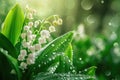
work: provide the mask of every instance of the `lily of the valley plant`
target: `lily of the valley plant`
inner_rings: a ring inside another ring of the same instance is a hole
[[[89,68],[82,71],[76,71],[76,69],[74,65],[73,64],[73,52],[71,43],[73,35],[73,31],[71,31],[55,39],[53,38],[52,34],[55,34],[56,28],[61,25],[62,25],[62,20],[58,15],[54,15],[44,19],[35,19],[36,15],[36,10],[32,9],[27,6],[26,7],[25,12],[21,9],[19,5],[17,4],[10,10],[3,24],[0,34],[0,78],[3,80],[51,80],[86,80],[90,79],[94,80],[95,78],[94,76],[95,68],[94,66]]]

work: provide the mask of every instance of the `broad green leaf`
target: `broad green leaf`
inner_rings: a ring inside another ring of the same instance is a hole
[[[93,67],[88,67],[90,68],[86,69],[83,71],[81,72],[87,75],[95,76],[96,66],[91,66]]]
[[[0,47],[8,51],[11,56],[15,58],[17,58],[16,48],[15,50],[15,48],[9,40],[1,33],[0,34]]]
[[[1,31],[11,42],[15,47],[15,43],[16,44],[19,37],[21,33],[22,28],[24,21],[24,14],[22,10],[18,4],[16,4],[9,12],[4,22],[4,25]]]
[[[59,65],[56,70],[57,73],[76,73],[75,69],[71,61],[68,57],[69,56],[61,55],[59,57]]]
[[[73,60],[73,54],[72,45],[70,43],[69,45],[65,52],[65,55],[68,56],[71,61]]]
[[[15,58],[9,55],[8,52],[5,52],[7,51],[2,48],[0,48],[0,53],[2,53],[5,57],[6,55],[6,57],[11,65],[15,70],[18,78],[18,80],[20,80],[21,76],[21,73],[19,69],[18,62]]]
[[[95,77],[96,66],[91,66],[93,67],[90,67],[80,72],[83,74]],[[91,80],[96,80],[94,79],[88,79]]]
[[[95,77],[89,76],[90,75],[79,74],[75,74],[61,73],[56,73],[52,74],[48,73],[42,73],[44,72],[40,73],[36,76],[35,77],[33,80],[88,80],[92,79],[95,80]]]
[[[48,65],[47,64],[52,60],[53,60],[58,56],[62,54],[63,54],[63,53],[69,45],[72,39],[73,33],[74,32],[69,32],[65,34],[64,35],[57,38],[51,42],[46,46],[45,46],[43,50],[37,52],[36,54],[38,54],[38,56],[36,60],[36,64],[34,65],[35,69],[34,71],[38,72],[36,73],[40,72],[41,69],[40,69],[39,65],[44,65],[45,63],[47,67]]]

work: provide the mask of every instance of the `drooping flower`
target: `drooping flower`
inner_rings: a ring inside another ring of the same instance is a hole
[[[57,21],[58,25],[62,25],[63,22],[61,18],[60,17]]]
[[[56,31],[54,26],[50,26],[49,29],[50,32],[55,32]]]
[[[33,14],[31,13],[28,14],[28,19],[33,19]]]
[[[29,22],[28,25],[28,26],[32,27],[33,26],[33,22]]]
[[[21,36],[22,39],[25,39],[26,35],[26,33],[22,33]]]
[[[35,21],[34,27],[36,28],[39,24],[39,21]]]
[[[29,48],[31,52],[35,52],[35,46],[30,46],[30,48]]]
[[[18,60],[21,61],[25,60],[25,58],[27,55],[27,51],[25,50],[21,50],[19,56],[18,55]]]
[[[24,30],[26,30],[26,31],[30,29],[30,27],[28,26],[24,26]]]
[[[46,43],[46,39],[43,37],[44,38],[40,37],[38,40],[39,43],[42,44]]]
[[[35,53],[30,53],[28,56],[27,60],[27,64],[30,65],[35,63],[35,57],[36,59]]]
[[[40,33],[41,37],[45,38],[49,38],[50,36],[50,32],[47,30],[42,30]]]
[[[21,62],[20,65],[20,67],[22,70],[27,69],[27,64],[25,62]]]
[[[35,44],[35,50],[40,50],[41,48],[41,44]]]

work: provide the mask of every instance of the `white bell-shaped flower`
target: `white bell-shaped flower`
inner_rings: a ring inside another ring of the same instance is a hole
[[[20,67],[22,70],[27,69],[27,64],[25,62],[21,62]]]
[[[50,32],[47,30],[42,30],[40,33],[41,37],[48,38],[50,37]]]
[[[42,44],[46,43],[46,38],[42,37],[44,38],[40,37],[38,40],[40,44]]]
[[[54,26],[50,26],[49,29],[50,32],[55,32],[56,31]]]

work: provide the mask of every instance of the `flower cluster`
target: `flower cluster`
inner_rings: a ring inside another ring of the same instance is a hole
[[[20,53],[18,57],[18,59],[20,62],[20,68],[23,70],[27,69],[27,66],[35,63],[35,60],[37,56],[38,55],[34,53],[37,52],[37,51],[42,49],[42,46],[43,48],[46,43],[47,45],[48,40],[51,36],[51,33],[56,31],[55,26],[61,25],[62,23],[62,19],[58,17],[60,16],[55,15],[47,18],[44,20],[39,20],[33,21],[34,17],[33,19],[33,15],[34,15],[36,11],[34,9],[30,9],[27,5],[26,10],[27,8],[26,18],[30,21],[25,22],[25,24],[22,31],[21,35],[20,39],[21,37],[21,46]],[[44,25],[46,24],[50,25],[48,26]],[[52,22],[51,20],[52,18]]]

